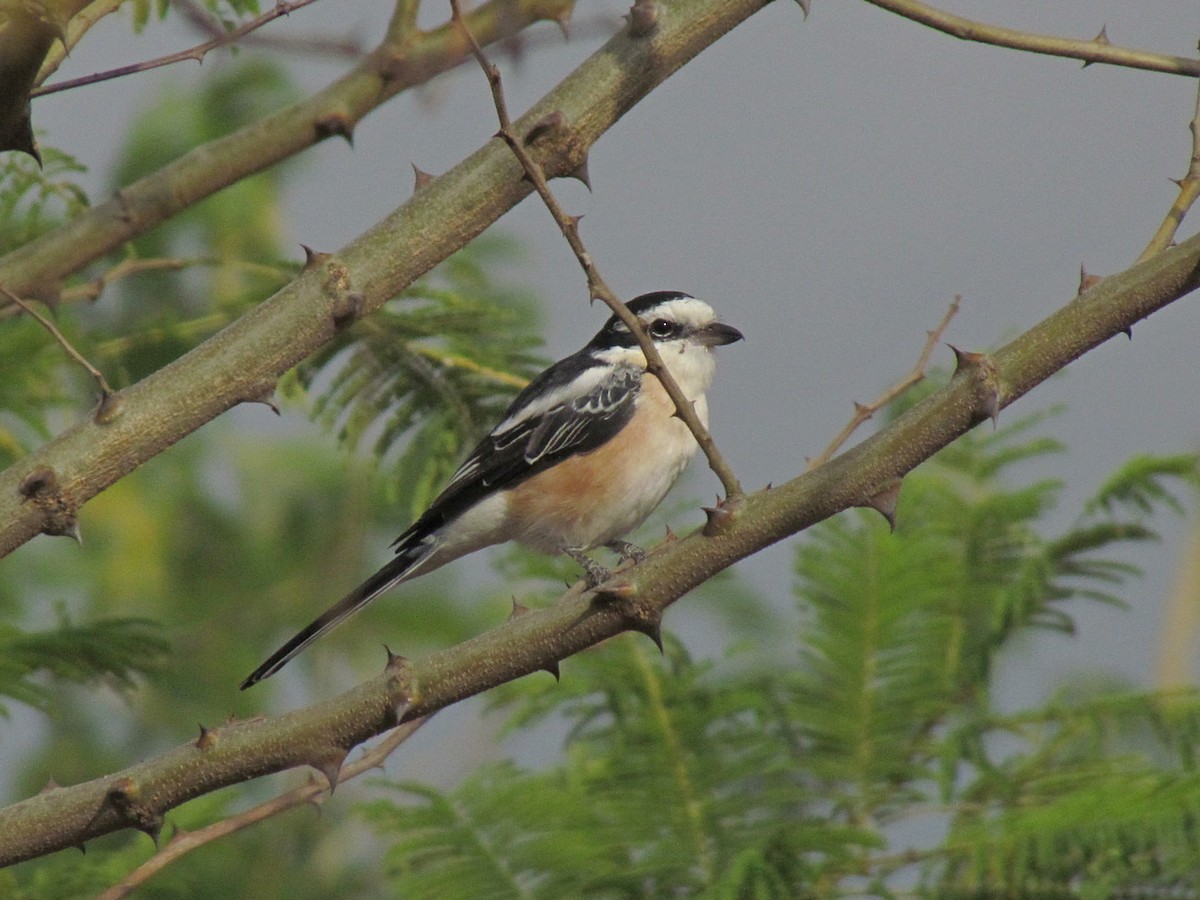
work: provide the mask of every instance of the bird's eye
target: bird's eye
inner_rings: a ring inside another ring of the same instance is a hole
[[[647,330],[652,338],[661,340],[671,338],[677,334],[677,324],[666,319],[655,319],[649,326]]]

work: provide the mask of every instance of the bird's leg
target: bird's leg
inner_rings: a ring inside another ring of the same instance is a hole
[[[623,561],[627,560],[636,563],[640,563],[646,559],[647,555],[646,551],[640,547],[628,541],[617,539],[604,544],[606,548],[618,554]]]
[[[564,548],[562,552],[583,567],[589,588],[594,588],[606,581],[611,577],[610,571],[581,550],[573,548]]]

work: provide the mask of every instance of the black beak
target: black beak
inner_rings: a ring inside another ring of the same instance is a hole
[[[703,345],[711,347],[726,345],[745,339],[743,335],[738,329],[723,323],[715,322],[696,331],[695,338]]]

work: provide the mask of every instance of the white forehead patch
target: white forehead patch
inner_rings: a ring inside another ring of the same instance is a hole
[[[687,326],[698,327],[703,327],[715,321],[716,315],[713,309],[705,302],[692,297],[685,297],[670,300],[644,312],[641,318],[645,321],[651,321],[657,318],[664,318]]]
[[[657,319],[666,319],[680,324],[690,329],[704,327],[716,321],[715,311],[705,302],[691,297],[680,297],[663,302],[643,311],[638,319],[647,325]],[[626,331],[624,324],[618,321],[615,328],[620,331]]]

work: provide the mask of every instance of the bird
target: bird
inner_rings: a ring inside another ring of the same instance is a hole
[[[240,684],[243,690],[271,676],[316,639],[391,588],[486,546],[512,541],[549,555],[565,554],[582,566],[590,588],[607,580],[608,571],[585,552],[603,546],[635,561],[645,554],[622,537],[640,525],[661,502],[699,447],[659,380],[647,371],[647,360],[633,333],[615,314],[583,348],[551,365],[519,392],[498,423],[470,453],[426,511],[393,542],[394,557],[278,649]],[[678,291],[657,291],[639,296],[627,303],[705,428],[708,423],[707,392],[715,370],[714,348],[743,340],[741,331],[719,321],[710,304]]]

